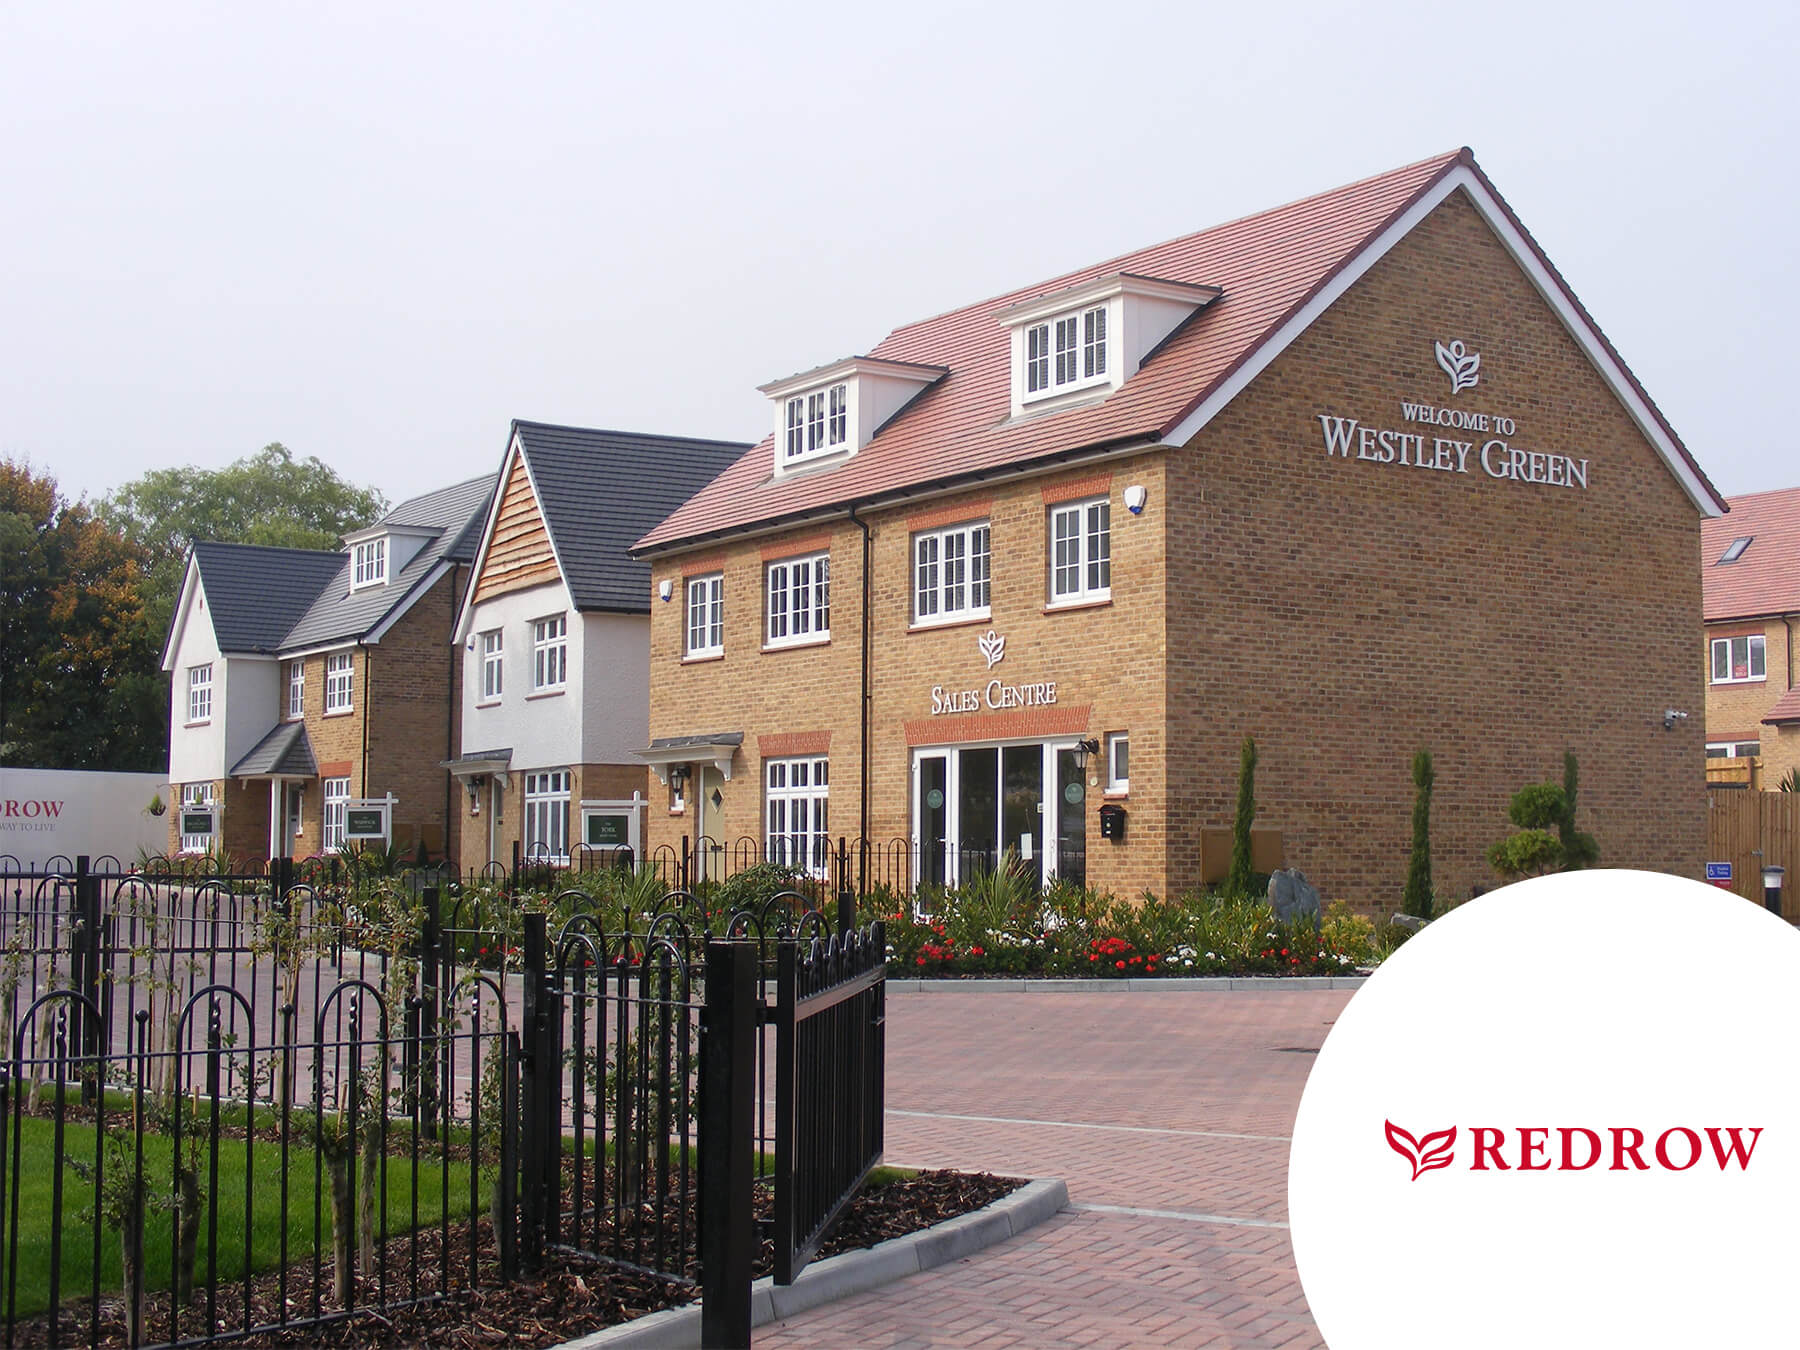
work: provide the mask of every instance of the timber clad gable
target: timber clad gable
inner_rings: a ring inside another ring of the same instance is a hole
[[[523,456],[516,456],[499,504],[487,553],[482,562],[474,599],[477,603],[503,594],[557,581],[561,575],[552,544]]]

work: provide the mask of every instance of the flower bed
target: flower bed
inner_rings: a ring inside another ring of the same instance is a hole
[[[1161,976],[1317,976],[1343,974],[1380,961],[1393,941],[1342,903],[1333,905],[1316,931],[1311,921],[1281,922],[1262,900],[1200,891],[1165,900],[1149,894],[1134,902],[1058,882],[1042,893],[1016,878],[997,872],[955,889],[921,896],[914,902],[878,894],[862,918],[880,918],[886,923],[892,975],[960,978],[995,975],[1130,978]]]

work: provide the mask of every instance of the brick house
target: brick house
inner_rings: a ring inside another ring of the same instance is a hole
[[[1702,519],[1723,511],[1717,492],[1466,149],[898,328],[868,353],[769,383],[774,432],[637,544],[652,567],[650,762],[663,784],[648,830],[652,847],[700,840],[702,861],[746,842],[810,868],[840,835],[905,859],[913,879],[957,880],[1014,854],[1037,876],[1076,876],[1125,896],[1197,885],[1202,831],[1232,822],[1240,741],[1256,736],[1258,823],[1282,832],[1286,856],[1334,896],[1377,909],[1396,905],[1407,865],[1414,750],[1436,753],[1433,844],[1441,894],[1493,881],[1483,858],[1519,785],[1559,774],[1565,746],[1581,756],[1583,820],[1613,864],[1697,873],[1705,824],[1692,778],[1700,729],[1662,716],[1701,699],[1692,657],[1701,599],[1693,564]]]
[[[470,584],[454,628],[461,666],[460,753],[444,765],[460,783],[456,811],[464,866],[511,861],[515,844],[524,856],[563,859],[579,846],[640,848],[648,772],[633,752],[644,743],[648,709],[649,567],[628,555],[628,545],[748,449],[744,444],[513,422],[498,479],[503,485],[480,525]]]
[[[395,843],[438,857],[454,844],[451,783],[440,762],[457,753],[456,697],[460,668],[450,644],[454,620],[495,481],[490,475],[403,502],[374,525],[346,537],[343,552],[325,552],[202,542],[193,548],[162,660],[172,679],[170,781],[179,809],[171,813],[170,852],[222,852],[236,860],[329,853],[344,848],[348,803],[392,796],[390,834]],[[210,833],[183,834],[182,819],[197,807],[212,813]]]
[[[1771,788],[1800,767],[1800,688],[1795,688],[1795,627],[1800,618],[1800,487],[1729,498],[1730,515],[1704,522],[1701,538],[1705,631],[1704,668],[1706,672],[1705,737],[1709,781],[1734,781]]]

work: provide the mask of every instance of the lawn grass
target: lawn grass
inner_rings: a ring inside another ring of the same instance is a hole
[[[61,1237],[59,1300],[92,1291],[96,1225],[99,1229],[100,1289],[104,1295],[123,1288],[121,1236],[115,1227],[94,1217],[92,1185],[66,1162],[61,1170],[61,1206],[56,1205],[55,1123],[47,1118],[21,1116],[17,1159],[8,1158],[8,1172],[17,1178],[17,1228],[7,1216],[7,1266],[17,1260],[16,1282],[3,1271],[14,1297],[13,1316],[26,1317],[48,1309],[53,1240]],[[219,1140],[216,1187],[212,1180],[210,1148],[200,1155],[202,1205],[195,1284],[203,1289],[213,1268],[220,1285],[242,1278],[247,1260],[253,1273],[281,1266],[283,1155],[280,1142],[227,1137]],[[385,1188],[387,1237],[434,1224],[443,1217],[446,1177],[451,1218],[467,1216],[470,1203],[470,1170],[467,1161],[440,1162],[434,1145],[422,1149],[415,1212],[412,1158],[389,1155],[377,1177],[377,1228],[381,1229],[380,1192]],[[303,1260],[313,1253],[316,1222],[327,1269],[331,1260],[330,1178],[298,1121],[286,1157],[288,1263]],[[175,1218],[166,1206],[146,1217],[144,1237],[145,1288],[152,1292],[170,1287]],[[168,1136],[144,1133],[144,1177],[153,1197],[171,1190],[174,1148]],[[93,1124],[70,1122],[64,1126],[63,1157],[92,1164],[97,1148]],[[210,1233],[215,1222],[217,1235],[215,1268]],[[216,1193],[216,1208],[208,1203],[208,1191]],[[7,1152],[14,1148],[8,1121]],[[253,1182],[246,1198],[246,1172]]]

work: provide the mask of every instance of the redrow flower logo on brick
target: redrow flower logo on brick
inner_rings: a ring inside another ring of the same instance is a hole
[[[1669,1127],[1653,1137],[1641,1128],[1614,1126],[1605,1128],[1532,1126],[1515,1128],[1510,1139],[1504,1128],[1472,1127],[1467,1132],[1473,1151],[1467,1171],[1587,1171],[1606,1161],[1605,1171],[1687,1171],[1703,1163],[1710,1156],[1721,1173],[1735,1164],[1739,1171],[1747,1171],[1764,1127]],[[1388,1145],[1410,1163],[1414,1182],[1424,1173],[1450,1167],[1458,1126],[1416,1137],[1387,1119],[1383,1124]]]

